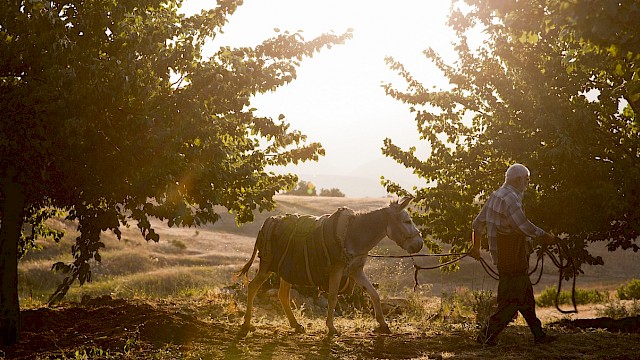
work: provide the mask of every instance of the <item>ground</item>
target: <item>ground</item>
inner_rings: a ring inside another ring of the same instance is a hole
[[[257,330],[246,337],[236,336],[241,315],[226,321],[203,319],[201,315],[189,314],[188,304],[165,301],[156,302],[115,299],[103,297],[61,307],[26,310],[22,312],[22,342],[3,351],[5,359],[88,358],[157,358],[162,359],[185,358],[232,359],[370,359],[377,358],[394,359],[487,358],[504,359],[575,358],[640,359],[640,318],[636,318],[634,325],[620,332],[616,328],[610,331],[594,328],[599,323],[582,324],[579,320],[565,320],[548,326],[549,332],[559,335],[559,340],[551,345],[534,346],[530,334],[525,326],[512,324],[501,336],[500,344],[495,347],[484,347],[472,340],[473,329],[461,327],[434,326],[428,329],[417,329],[392,319],[390,323],[393,333],[388,335],[380,335],[372,333],[373,325],[365,324],[348,329],[339,336],[328,338],[323,327],[317,323],[307,325],[308,331],[304,334],[296,334],[281,324],[280,319],[269,327],[269,321],[257,324]],[[209,304],[209,311],[215,311],[215,304]],[[195,306],[207,306],[201,303]]]

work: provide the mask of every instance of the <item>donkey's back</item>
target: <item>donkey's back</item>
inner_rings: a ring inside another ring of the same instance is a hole
[[[257,254],[260,259],[260,267],[262,271],[274,272],[289,283],[304,286],[316,286],[327,290],[329,271],[332,265],[345,262],[345,254],[343,242],[346,233],[347,221],[342,218],[346,209],[342,208],[332,214],[319,217],[305,215],[291,214],[270,217],[265,221],[258,234],[251,259],[245,265],[239,274],[245,277]]]

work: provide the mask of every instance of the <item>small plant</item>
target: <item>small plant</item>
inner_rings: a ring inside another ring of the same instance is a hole
[[[100,348],[95,347],[91,347],[88,351],[83,346],[75,351],[74,355],[74,359],[76,360],[101,359],[110,359],[117,358],[118,355],[111,354],[108,350],[106,351]],[[63,358],[68,359],[64,355]]]
[[[632,279],[629,284],[622,286],[617,289],[617,297],[621,300],[629,300],[640,299],[640,279]]]
[[[172,240],[168,240],[169,244],[170,244],[176,248],[181,250],[185,250],[187,247],[187,246],[183,241],[175,239],[170,239]]]
[[[631,317],[640,315],[640,302],[634,299],[630,306],[626,306],[624,303],[619,300],[608,303],[603,309],[599,309],[597,313],[600,316],[604,316],[609,317],[615,319],[619,319],[627,317]]]
[[[493,292],[489,290],[479,290],[471,292],[473,296],[472,305],[472,309],[476,316],[476,323],[479,328],[484,328],[488,326],[489,320],[493,312],[496,305],[496,299],[493,295]]]
[[[441,298],[440,317],[447,322],[453,323],[468,322],[469,318],[473,316],[473,292],[466,288],[457,288],[452,293],[444,292],[442,293]]]
[[[337,305],[340,309],[348,314],[350,313],[367,312],[372,308],[372,304],[370,298],[368,294],[364,288],[356,285],[353,290],[352,294],[346,294],[339,296]]]
[[[406,289],[402,295],[407,301],[407,306],[406,310],[403,314],[410,323],[416,323],[423,324],[420,326],[427,326],[434,317],[438,315],[440,303],[438,298],[432,294],[433,284],[423,284],[418,286],[415,290]]]
[[[130,355],[128,354],[132,354],[135,349],[139,346],[140,334],[139,328],[137,328],[132,332],[131,336],[127,339],[123,349],[125,354]]]
[[[575,294],[575,299],[577,304],[594,304],[609,302],[609,294],[605,291],[576,289]],[[542,307],[550,307],[555,305],[555,301],[558,291],[556,285],[545,289],[536,299],[536,305]],[[558,299],[558,304],[569,304],[572,302],[571,293],[569,290],[560,292]]]

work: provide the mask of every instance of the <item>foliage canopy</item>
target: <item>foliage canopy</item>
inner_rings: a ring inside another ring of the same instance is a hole
[[[280,33],[254,47],[222,47],[206,59],[202,54],[204,43],[213,40],[242,1],[220,0],[214,8],[189,17],[180,13],[181,0],[70,1],[5,1],[0,8],[0,111],[0,173],[4,182],[17,185],[24,201],[20,207],[29,224],[20,241],[20,252],[26,251],[38,237],[52,235],[59,240],[61,233],[46,228],[45,221],[63,210],[68,220],[77,221],[80,233],[72,249],[73,263],[56,263],[54,268],[70,274],[58,290],[56,299],[61,297],[75,280],[83,283],[91,279],[89,260],[100,260],[100,232],[110,230],[120,237],[120,226],[136,225],[146,240],[159,241],[150,223],[151,217],[166,221],[171,226],[192,226],[215,222],[218,218],[215,207],[220,205],[233,212],[240,223],[252,220],[252,211],[274,208],[273,194],[297,183],[295,175],[275,175],[264,168],[315,159],[325,153],[320,144],[306,141],[306,135],[290,128],[283,114],[277,119],[256,116],[249,100],[254,95],[273,90],[294,80],[301,61],[325,47],[342,43],[351,37],[351,33],[338,34],[328,33],[306,41],[300,32]],[[7,186],[0,190],[0,197],[7,197]]]
[[[450,81],[450,89],[430,90],[413,76],[400,62],[388,57],[387,64],[406,80],[407,88],[402,91],[389,84],[384,87],[388,95],[407,104],[415,116],[418,130],[432,152],[427,159],[419,159],[415,148],[401,149],[390,139],[384,140],[384,154],[411,169],[429,185],[415,191],[419,206],[414,216],[421,227],[434,238],[453,245],[451,252],[465,251],[470,245],[470,223],[491,192],[502,184],[507,166],[517,161],[526,165],[532,170],[531,185],[525,197],[527,216],[547,231],[566,235],[578,266],[584,263],[600,265],[603,261],[588,254],[587,243],[606,240],[609,249],[639,249],[637,242],[640,230],[640,126],[638,115],[640,108],[640,56],[638,42],[640,6],[637,1],[606,2],[591,0],[576,1],[540,0],[535,1],[467,0],[468,10],[453,9],[448,23],[456,32],[458,40],[454,46],[459,59],[453,64],[448,64],[432,48],[423,52]],[[484,41],[475,48],[470,45],[468,34],[472,29],[483,29]],[[408,192],[390,181],[385,182],[389,191],[400,193]],[[441,251],[439,244],[433,241],[428,244],[432,251]]]

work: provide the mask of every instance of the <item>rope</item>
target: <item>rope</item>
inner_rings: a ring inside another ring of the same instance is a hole
[[[559,259],[555,259],[555,256],[546,248],[546,252],[550,257],[554,263],[559,268],[558,291],[555,298],[555,305],[557,310],[563,314],[576,313],[578,312],[575,296],[576,281],[577,275],[577,270],[573,261],[573,259],[566,245],[562,243],[562,240],[558,239],[557,243]],[[562,282],[564,277],[564,270],[571,267],[573,277],[571,294],[573,310],[562,310],[559,306],[559,298],[561,291]],[[567,259],[566,263],[563,262],[563,253],[566,255]]]
[[[533,275],[537,270],[540,264],[540,270],[537,280],[531,284],[536,286],[541,280],[544,267],[544,255],[547,255],[559,270],[558,290],[554,301],[556,309],[561,313],[566,314],[578,312],[575,298],[577,270],[574,263],[567,246],[563,244],[560,238],[556,244],[558,248],[558,258],[550,251],[547,245],[538,254],[535,267],[529,274],[529,276]],[[414,270],[414,292],[419,285],[418,274],[419,270],[427,270],[436,269],[451,265],[470,255],[467,253],[450,253],[448,254],[426,254],[404,255],[367,255],[373,258],[412,258]],[[573,310],[562,310],[559,305],[559,298],[561,291],[562,281],[564,277],[565,270],[571,268],[573,277],[571,296]],[[415,257],[450,257],[452,256],[458,256],[457,258],[434,266],[423,267],[416,264]],[[499,273],[490,266],[481,256],[478,260],[487,274],[495,280],[499,280]],[[563,261],[566,255],[566,263]]]
[[[468,256],[470,253],[449,253],[447,254],[425,254],[403,255],[368,255],[369,257],[376,258],[411,258],[413,263],[414,271],[414,285],[413,289],[416,290],[419,285],[418,276],[418,272],[421,270],[428,270],[435,269],[443,267],[448,266],[455,263]],[[424,267],[420,266],[415,263],[415,257],[450,257],[453,256],[459,256],[452,260],[433,266]]]

